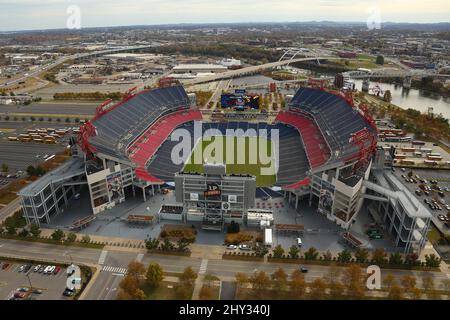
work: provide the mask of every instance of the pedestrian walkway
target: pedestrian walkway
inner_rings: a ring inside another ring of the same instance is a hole
[[[123,274],[123,275],[127,274],[127,268],[120,267],[108,266],[103,266],[102,271],[110,272],[112,273]]]

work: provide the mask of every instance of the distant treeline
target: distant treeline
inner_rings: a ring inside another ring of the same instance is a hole
[[[280,56],[278,52],[248,45],[226,43],[222,44],[187,44],[181,44],[164,46],[153,48],[153,53],[168,54],[181,54],[195,56],[206,56],[231,57],[249,62],[254,61],[263,62],[273,62],[278,60]]]
[[[56,100],[102,100],[102,101],[110,99],[115,100],[120,100],[122,99],[124,94],[120,92],[110,92],[106,93],[96,92],[82,92],[76,93],[70,92],[67,92],[63,93],[55,93],[52,97]]]

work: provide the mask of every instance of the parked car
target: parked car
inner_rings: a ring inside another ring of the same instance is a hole
[[[43,271],[44,274],[48,274],[48,273],[52,266],[49,265],[48,267],[47,265]]]
[[[14,298],[18,299],[22,299],[26,297],[26,292],[17,292],[15,293],[14,294]]]
[[[3,263],[2,268],[2,270],[4,270],[8,268],[10,264],[8,263]]]
[[[445,219],[444,215],[440,214],[439,213],[438,218],[439,220],[444,222],[445,220]]]
[[[53,273],[56,268],[56,266],[50,266],[46,273],[49,275]]]
[[[61,269],[61,267],[57,266],[56,267],[53,272],[53,274],[56,274],[54,275],[58,274]]]
[[[302,246],[302,239],[301,238],[297,238],[297,246],[300,247]]]
[[[445,194],[441,191],[438,192],[439,196],[444,197],[445,197]]]
[[[21,265],[18,270],[18,272],[23,272],[25,269],[26,265]]]
[[[63,293],[63,296],[70,297],[74,295],[75,293],[75,291],[71,289],[67,288],[66,288]]]
[[[307,273],[308,271],[308,269],[306,267],[300,266],[300,271],[303,273]]]
[[[39,268],[38,273],[43,273],[44,269],[45,271],[46,266],[43,265]]]
[[[245,244],[241,244],[240,246],[239,244],[239,248],[240,250],[249,251],[251,250],[251,247],[250,246]]]
[[[41,294],[44,292],[40,289],[34,289],[33,292],[33,294]]]
[[[238,246],[236,245],[231,244],[226,247],[226,248],[230,250],[234,250],[238,248]]]
[[[21,292],[28,292],[31,290],[28,288],[24,287],[20,287],[19,289],[18,287],[16,291]]]
[[[38,266],[35,266],[33,270],[34,272],[38,272],[41,267],[41,265],[36,265]]]
[[[420,189],[416,189],[415,192],[419,197],[420,195],[421,197],[422,193]]]
[[[425,189],[424,193],[426,196],[430,196],[430,192],[426,190]]]

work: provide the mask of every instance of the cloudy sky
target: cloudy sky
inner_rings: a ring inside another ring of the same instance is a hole
[[[364,22],[378,18],[382,21],[403,22],[450,22],[450,0],[270,0],[127,0],[0,0],[0,31],[58,28],[66,28],[68,20],[76,15],[71,9],[73,5],[80,9],[80,18],[81,27],[115,26],[126,25],[144,25],[174,23],[244,22],[277,22],[323,20],[342,21],[355,21]]]

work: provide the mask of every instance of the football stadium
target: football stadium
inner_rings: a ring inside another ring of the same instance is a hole
[[[159,219],[200,224],[202,229],[222,231],[232,221],[247,226],[265,227],[295,232],[300,228],[294,224],[278,224],[269,208],[260,207],[255,199],[280,196],[299,213],[305,204],[343,230],[343,240],[353,247],[361,246],[361,241],[349,231],[365,202],[383,214],[378,218],[386,227],[396,245],[406,252],[422,250],[426,239],[425,232],[430,222],[422,207],[408,191],[397,186],[392,176],[382,168],[382,154],[377,152],[377,129],[374,121],[364,105],[355,105],[350,92],[328,90],[321,87],[301,87],[286,102],[286,106],[277,112],[259,111],[260,98],[252,94],[245,99],[238,97],[242,92],[222,96],[222,110],[209,110],[197,108],[195,93],[188,94],[181,84],[136,92],[130,91],[121,103],[106,102],[97,108],[95,117],[82,126],[78,137],[72,140],[72,160],[23,189],[20,193],[27,222],[49,224],[54,217],[61,215],[83,188],[87,189],[92,213],[71,224],[70,229],[82,228],[102,213],[131,199],[147,202],[156,194],[170,188],[176,193],[174,203],[163,203],[157,214]],[[139,212],[132,217],[141,220],[155,212]]]

